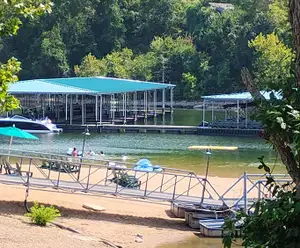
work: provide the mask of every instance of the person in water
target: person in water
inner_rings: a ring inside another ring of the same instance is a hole
[[[104,151],[100,151],[100,156],[104,156],[106,155],[102,152]]]
[[[76,148],[75,146],[72,152],[72,156],[77,157],[78,156],[78,152]]]

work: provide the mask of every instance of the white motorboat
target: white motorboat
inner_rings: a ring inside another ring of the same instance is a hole
[[[52,122],[49,118],[46,118],[42,120],[32,120],[22,116],[17,115],[13,115],[15,116],[4,118],[0,118],[0,127],[6,127],[13,126],[13,125],[18,128],[30,133],[51,133],[60,132],[63,130],[60,128],[56,128],[58,127],[54,124]]]

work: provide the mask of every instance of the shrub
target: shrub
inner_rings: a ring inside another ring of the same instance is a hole
[[[44,205],[40,205],[36,202],[35,201],[34,206],[33,205],[30,209],[31,212],[26,214],[26,216],[30,218],[32,222],[38,225],[43,226],[44,226],[48,223],[56,219],[57,217],[61,216],[59,210],[53,207],[54,206],[46,207]]]

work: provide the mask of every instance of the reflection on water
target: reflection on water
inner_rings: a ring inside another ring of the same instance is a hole
[[[194,235],[194,236],[186,240],[180,242],[163,245],[158,247],[159,248],[223,248],[222,244],[222,240],[217,238],[210,238],[202,237]],[[233,245],[232,248],[233,248],[242,247]]]

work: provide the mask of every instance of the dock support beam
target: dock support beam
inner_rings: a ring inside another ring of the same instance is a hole
[[[211,113],[212,115],[211,120],[213,124],[214,122],[214,103],[212,100],[212,112]]]
[[[171,87],[170,92],[170,109],[172,115],[173,113],[173,105],[174,91],[173,87]]]
[[[68,95],[66,95],[65,102],[65,121],[67,125],[68,115]]]
[[[84,95],[82,95],[81,108],[82,121],[82,125],[86,124],[84,122],[84,111],[85,113],[84,108]]]
[[[124,109],[125,107],[124,114],[124,124],[126,124],[127,120],[127,95],[128,94],[124,93]]]
[[[96,95],[95,98],[95,116],[96,126],[98,122],[98,95]]]
[[[147,95],[148,97],[147,91],[144,91],[144,118],[147,119],[148,115],[148,110]]]
[[[153,103],[154,113],[154,117],[158,116],[157,115],[157,92],[158,91],[154,90],[153,95]]]
[[[101,94],[100,97],[100,106],[99,113],[100,121],[100,125],[102,125],[102,111],[103,99]]]
[[[239,123],[240,115],[240,111],[239,100],[237,100],[237,128],[239,128]]]
[[[137,120],[138,109],[137,108],[137,92],[134,92],[133,100],[134,102],[134,113],[135,117],[134,118],[134,122],[138,121]]]
[[[115,120],[115,111],[116,107],[115,96],[113,93],[111,96],[110,108],[111,116],[112,124],[114,124]]]
[[[162,92],[162,114],[165,115],[165,89],[163,89]]]
[[[206,103],[204,99],[203,101],[203,105],[202,116],[203,114],[202,119],[202,126],[205,127],[205,103]]]
[[[73,95],[70,95],[70,125],[74,124],[72,123],[73,121]]]

